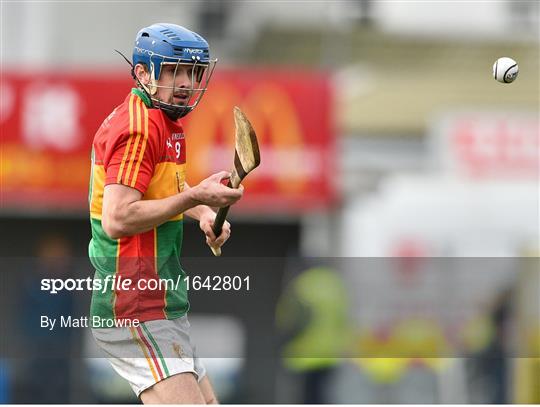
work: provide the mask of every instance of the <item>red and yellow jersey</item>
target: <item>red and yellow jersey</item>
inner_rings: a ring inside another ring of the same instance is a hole
[[[101,222],[104,186],[111,184],[122,184],[141,191],[143,200],[160,199],[182,192],[184,186],[186,154],[184,134],[180,122],[170,120],[161,110],[150,108],[151,104],[146,95],[137,89],[133,89],[124,102],[107,117],[95,135],[92,151],[92,167],[89,194],[89,198],[92,238],[89,247],[89,256],[96,270],[90,315],[110,319],[137,319],[141,321],[178,318],[186,313],[189,307],[184,276],[179,260],[183,234],[183,215],[179,214],[161,225],[143,233],[118,239],[112,239],[104,232]],[[169,280],[167,284],[160,283],[161,280]]]

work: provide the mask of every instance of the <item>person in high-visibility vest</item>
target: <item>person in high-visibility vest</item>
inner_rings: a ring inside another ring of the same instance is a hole
[[[325,384],[337,365],[341,364],[341,360],[350,344],[351,332],[348,320],[348,295],[342,280],[336,272],[328,268],[316,267],[305,271],[291,281],[278,303],[276,316],[278,329],[288,338],[283,347],[283,362],[286,369],[304,375],[304,403],[315,404],[327,402],[324,395]]]

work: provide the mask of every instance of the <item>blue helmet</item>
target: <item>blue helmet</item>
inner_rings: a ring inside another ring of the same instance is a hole
[[[136,37],[133,53],[133,65],[144,64],[149,71],[151,79],[150,84],[146,85],[139,82],[140,86],[148,93],[155,106],[163,110],[173,119],[185,116],[198,104],[206,90],[217,60],[211,60],[207,41],[198,34],[178,25],[163,23],[157,23],[140,30]],[[158,85],[163,64],[187,65],[194,66],[191,70],[191,89],[187,89],[190,96],[184,105],[175,105],[172,100],[165,101],[158,99],[156,95],[158,88],[174,88],[174,86]]]

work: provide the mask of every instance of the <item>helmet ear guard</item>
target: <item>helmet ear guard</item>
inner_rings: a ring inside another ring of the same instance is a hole
[[[157,94],[158,86],[158,79],[160,78],[156,78],[155,72],[156,72],[154,65],[154,61],[150,60],[150,64],[149,71],[150,80],[148,89],[148,93],[152,96],[156,95]]]
[[[149,76],[149,80],[148,84],[143,83],[140,79],[136,74],[135,71],[135,65],[132,70],[133,72],[133,76],[136,81],[138,86],[144,90],[149,96],[155,95],[157,92],[157,82],[153,77],[152,68],[150,68],[146,65],[142,63],[137,64],[140,65],[144,66],[147,71]]]
[[[116,52],[124,58],[127,63],[131,66],[131,74],[132,78],[136,81],[139,88],[141,88],[148,96],[151,100],[151,95],[157,93],[157,81],[153,81],[153,76],[150,69],[149,70],[148,65],[142,62],[139,62],[136,64],[132,63],[126,56],[119,51],[115,49]],[[150,77],[151,86],[150,88],[146,85],[140,81],[135,72],[135,68],[138,63],[146,68],[145,69],[149,71]]]

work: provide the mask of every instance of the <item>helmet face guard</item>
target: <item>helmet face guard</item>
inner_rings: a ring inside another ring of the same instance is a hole
[[[208,43],[199,35],[178,25],[160,23],[142,29],[137,35],[133,55],[133,65],[142,64],[146,66],[150,74],[150,82],[144,85],[136,78],[140,87],[148,94],[154,105],[164,111],[171,119],[175,120],[186,115],[194,109],[200,101],[206,90],[218,59],[210,59]],[[175,86],[178,70],[187,66],[191,86],[176,88]],[[174,66],[174,73],[170,83],[163,83],[162,77],[162,69],[166,66]],[[158,96],[159,89],[167,89],[170,96],[165,100]],[[181,94],[184,101],[180,104],[174,104],[174,94]]]
[[[169,117],[174,120],[183,117],[193,110],[199,103],[207,89],[210,80],[214,71],[218,59],[210,60],[206,63],[202,63],[195,59],[192,63],[186,63],[179,59],[175,62],[171,62],[169,58],[162,55],[154,54],[149,68],[150,78],[150,82],[148,85],[140,84],[150,97],[155,106],[166,112]],[[180,68],[188,67],[189,87],[175,87],[176,79]],[[168,83],[159,82],[165,65],[173,66],[174,70],[172,78]],[[174,95],[181,93],[187,99],[181,104],[174,104]],[[159,99],[157,95],[160,89],[168,90],[169,96],[167,100]],[[155,59],[161,59],[158,70],[156,68]],[[159,72],[158,76],[155,72]]]

